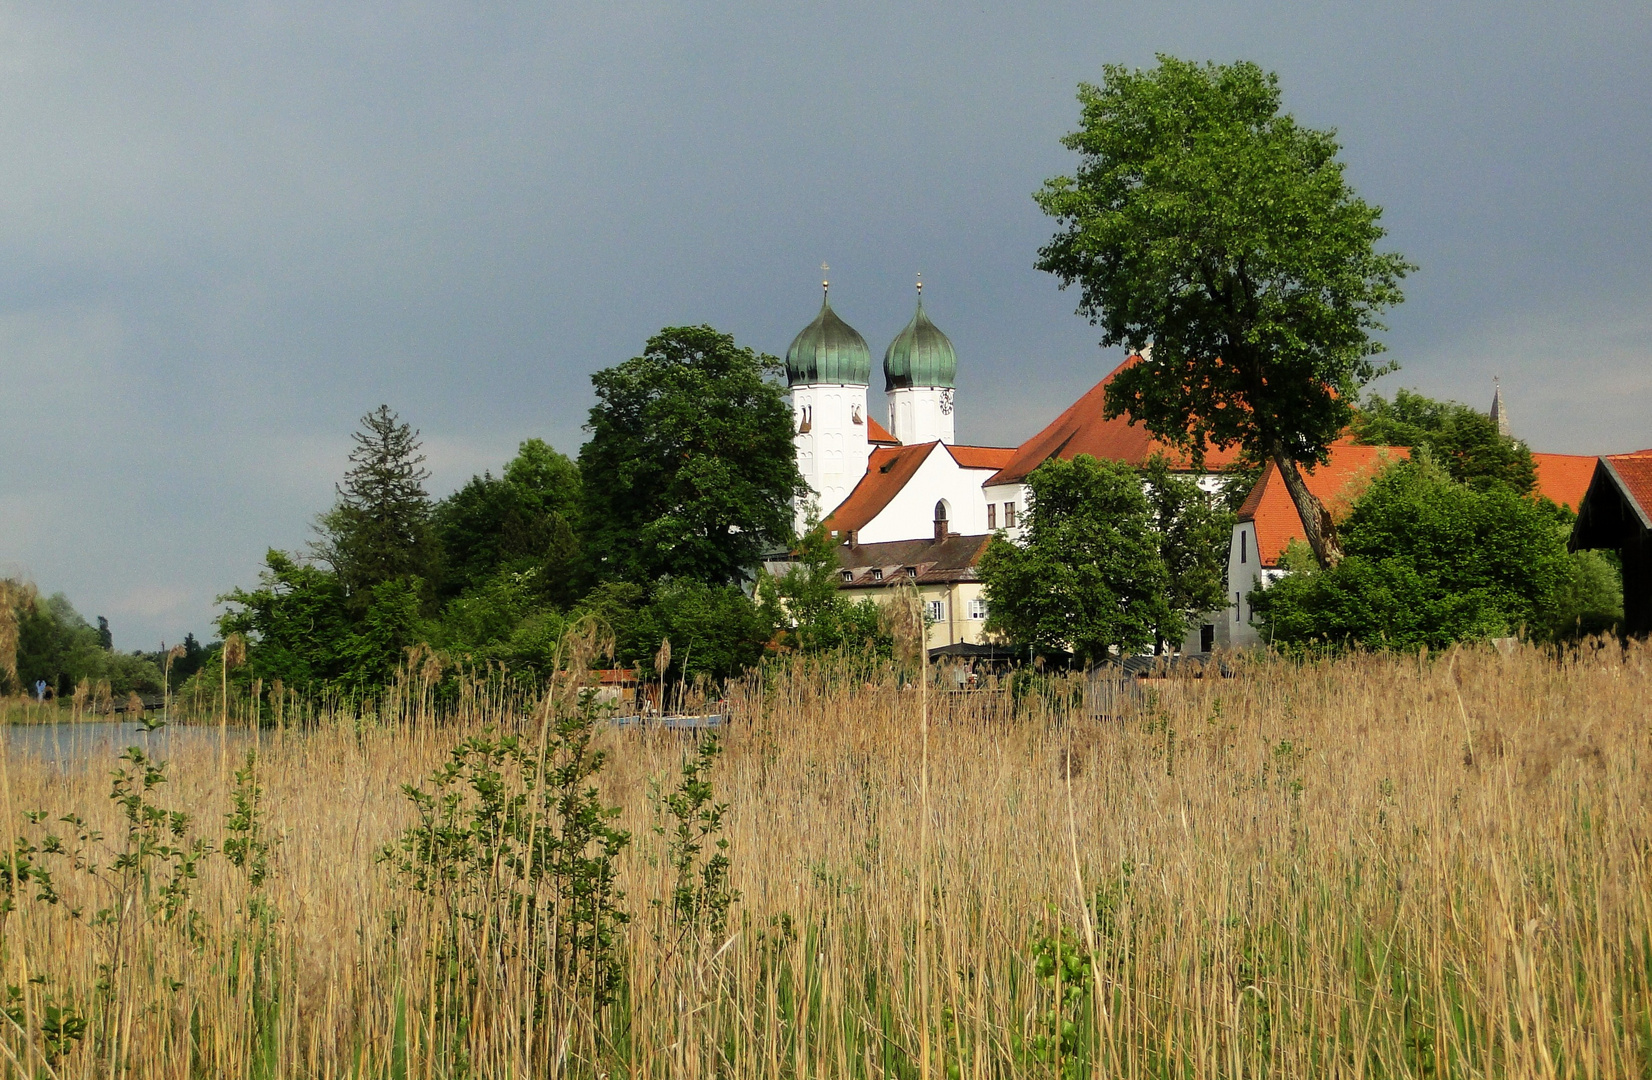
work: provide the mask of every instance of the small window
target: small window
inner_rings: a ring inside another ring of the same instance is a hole
[[[994,531],[997,527],[996,521],[997,515],[997,509],[996,504],[989,503],[987,506],[987,527],[988,531]]]
[[[917,576],[917,566],[905,566],[905,572],[908,578],[915,579]]]
[[[925,601],[926,615],[931,622],[940,622],[945,620],[945,606],[944,601],[938,600]]]
[[[1016,524],[1016,505],[1012,502],[1006,502],[1004,505],[1004,528],[1014,528]]]
[[[1242,565],[1247,562],[1248,552],[1248,532],[1242,529],[1240,533],[1241,543],[1241,556],[1240,561]]]
[[[968,616],[969,620],[976,621],[984,620],[987,616],[987,602],[981,598],[975,598],[968,601]]]
[[[842,580],[846,583],[852,582],[854,578],[854,574],[852,570],[844,570],[842,573]]]
[[[872,571],[872,580],[875,582],[881,582],[883,579],[883,572],[881,568],[874,568]]]

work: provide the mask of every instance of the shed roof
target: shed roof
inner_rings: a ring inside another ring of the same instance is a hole
[[[1121,370],[1141,360],[1137,355],[1125,360],[1044,429],[1018,447],[1009,461],[987,482],[988,486],[1022,482],[1034,469],[1053,457],[1069,460],[1083,453],[1101,460],[1121,461],[1140,468],[1156,453],[1162,453],[1177,469],[1190,470],[1193,464],[1189,455],[1154,438],[1144,427],[1122,416],[1105,420],[1106,387]],[[1240,456],[1238,447],[1223,450],[1210,447],[1205,454],[1205,464],[1212,472],[1233,463]]]

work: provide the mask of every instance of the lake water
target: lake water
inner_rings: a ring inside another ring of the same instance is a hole
[[[32,758],[50,762],[113,766],[117,758],[130,746],[140,746],[151,758],[166,759],[181,749],[218,748],[220,733],[217,727],[189,725],[172,725],[146,731],[136,722],[92,722],[0,726],[0,740],[13,758]],[[232,728],[228,730],[228,743],[234,748],[250,736],[247,730]]]

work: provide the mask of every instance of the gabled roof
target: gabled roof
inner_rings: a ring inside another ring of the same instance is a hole
[[[1043,430],[1019,446],[1010,461],[986,482],[988,486],[1022,482],[1034,469],[1053,457],[1069,460],[1083,453],[1101,460],[1120,461],[1141,468],[1156,453],[1162,453],[1177,469],[1192,469],[1191,457],[1153,438],[1146,429],[1122,416],[1111,420],[1104,419],[1106,387],[1117,373],[1141,359],[1132,355],[1074,403]],[[1205,455],[1205,466],[1213,472],[1236,461],[1240,451],[1235,447],[1224,450],[1210,448]]]
[[[1536,492],[1575,512],[1579,509],[1596,467],[1597,460],[1594,456],[1532,453],[1536,473]]]
[[[1578,516],[1568,546],[1573,550],[1596,548],[1618,548],[1626,546],[1652,530],[1652,449],[1629,454],[1604,456],[1598,459],[1589,488],[1578,509]]]
[[[944,540],[924,539],[838,546],[837,551],[840,568],[851,576],[849,580],[840,582],[840,588],[892,587],[906,581],[921,585],[926,584],[976,580],[975,567],[994,534],[967,535],[949,535]],[[873,570],[881,571],[881,577],[875,580]]]
[[[1014,451],[1010,448],[958,446],[932,441],[908,446],[874,446],[865,474],[846,498],[827,518],[825,524],[829,530],[840,533],[860,529],[873,520],[904,487],[937,446],[942,446],[962,469],[991,470],[1001,468]]]
[[[1652,448],[1629,454],[1608,456],[1602,459],[1607,466],[1625,497],[1633,502],[1644,526],[1652,530]]]
[[[1238,522],[1254,522],[1258,560],[1263,567],[1277,567],[1285,549],[1292,539],[1306,540],[1306,534],[1294,503],[1275,465],[1270,461],[1237,514]],[[1329,462],[1310,471],[1303,469],[1302,474],[1308,488],[1335,515],[1337,502],[1355,498],[1367,483],[1389,463],[1409,456],[1409,448],[1356,445],[1343,440],[1332,445]]]
[[[893,435],[876,420],[868,416],[866,422],[868,443],[875,445],[886,445],[897,446],[902,444]]]
[[[831,512],[824,523],[829,530],[840,533],[860,529],[878,515],[913,476],[939,442],[929,442],[906,446],[876,447],[872,450],[866,472],[845,500]]]

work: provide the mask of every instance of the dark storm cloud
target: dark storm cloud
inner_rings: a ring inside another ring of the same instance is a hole
[[[1050,231],[1028,194],[1071,163],[1056,141],[1075,122],[1074,85],[1110,62],[1149,64],[1157,50],[1200,59],[1252,58],[1281,74],[1289,107],[1308,123],[1339,128],[1355,185],[1385,209],[1392,245],[1421,265],[1387,337],[1403,383],[1484,406],[1498,373],[1520,434],[1540,449],[1593,452],[1652,445],[1649,168],[1652,164],[1652,27],[1644,4],[1576,6],[1491,4],[543,5],[505,9],[434,5],[12,5],[0,21],[0,311],[0,559],[112,620],[123,648],[207,631],[215,593],[253,580],[264,547],[302,545],[310,517],[328,504],[356,417],[384,400],[424,430],[439,493],[502,461],[528,435],[577,450],[591,371],[629,356],[662,324],[708,321],[774,353],[814,314],[819,262],[830,260],[837,308],[879,349],[910,315],[912,274],[924,271],[931,313],[960,348],[960,438],[1009,444],[1029,435],[1114,363],[1032,258]]]

